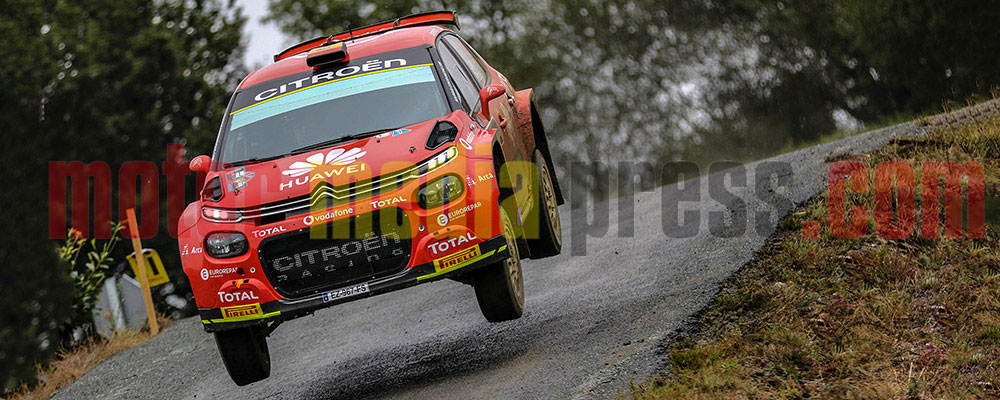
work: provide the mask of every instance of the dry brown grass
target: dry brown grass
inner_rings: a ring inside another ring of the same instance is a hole
[[[98,336],[79,343],[71,349],[62,350],[58,352],[55,360],[45,367],[38,367],[37,372],[38,382],[32,386],[24,385],[5,398],[12,400],[37,399],[46,399],[50,397],[57,391],[100,364],[120,352],[140,344],[153,337],[147,328],[140,331],[123,331],[106,340]],[[159,314],[157,320],[162,331],[171,320]]]
[[[986,176],[987,222],[985,239],[919,239],[919,203],[915,235],[903,240],[887,240],[875,235],[870,225],[868,235],[852,240],[833,238],[825,226],[816,240],[802,237],[803,221],[827,221],[825,193],[784,221],[774,240],[754,261],[734,276],[702,317],[699,331],[680,340],[672,347],[670,375],[632,387],[631,396],[638,399],[793,399],[804,398],[913,399],[1000,398],[1000,222],[996,219],[1000,173],[1000,121],[994,118],[963,125],[936,127],[930,136],[897,141],[861,159],[873,171],[877,162],[904,161],[915,166],[918,183],[920,161],[981,162]],[[873,209],[873,195],[853,195],[848,201]]]

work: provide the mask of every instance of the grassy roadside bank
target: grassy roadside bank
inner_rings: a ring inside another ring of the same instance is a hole
[[[920,239],[920,189],[915,189],[917,202],[914,235],[900,241],[877,237],[870,221],[868,234],[858,239],[834,239],[823,222],[818,239],[803,238],[802,228],[804,221],[827,221],[827,193],[823,193],[784,221],[772,241],[753,261],[726,283],[717,298],[701,315],[698,329],[672,346],[670,375],[633,386],[631,395],[637,399],[832,398],[995,398],[1000,396],[1000,222],[997,218],[1000,181],[1000,120],[995,117],[959,125],[933,126],[926,137],[900,139],[871,154],[851,159],[865,163],[872,183],[876,164],[888,161],[906,161],[914,167],[916,182],[920,182],[922,161],[980,162],[984,168],[987,205],[986,239]],[[847,202],[874,208],[874,195],[850,195]]]
[[[97,336],[77,345],[71,349],[58,352],[56,358],[49,365],[37,367],[38,382],[33,385],[24,385],[6,396],[0,397],[13,400],[32,399],[48,399],[60,389],[115,355],[125,350],[143,343],[153,337],[147,327],[140,331],[124,330],[107,339]],[[162,315],[158,314],[157,319],[162,331],[170,324],[171,320]]]

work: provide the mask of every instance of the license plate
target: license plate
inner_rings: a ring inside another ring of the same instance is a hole
[[[324,293],[322,297],[324,302],[328,302],[339,299],[353,296],[369,292],[369,288],[368,283],[363,283],[358,285],[342,288],[326,293]]]

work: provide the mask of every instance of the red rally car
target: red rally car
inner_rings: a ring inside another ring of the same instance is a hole
[[[231,99],[212,155],[193,158],[189,168],[207,175],[199,200],[187,206],[179,222],[179,246],[184,270],[189,279],[204,327],[214,334],[226,368],[236,384],[245,385],[270,376],[270,362],[266,339],[280,323],[333,305],[445,278],[473,285],[483,315],[492,323],[517,318],[523,313],[524,297],[520,259],[553,256],[561,251],[561,233],[557,206],[563,203],[547,142],[531,89],[517,90],[449,27],[459,25],[453,12],[435,12],[414,15],[304,42],[275,55],[275,62],[246,76]]]

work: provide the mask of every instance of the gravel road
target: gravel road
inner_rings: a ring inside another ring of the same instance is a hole
[[[707,177],[701,177],[701,200],[681,202],[681,210],[700,210],[702,227],[695,237],[679,238],[676,231],[664,232],[661,221],[663,202],[674,199],[670,193],[678,185],[634,195],[635,219],[617,215],[618,199],[612,199],[606,235],[587,238],[585,255],[569,255],[571,247],[583,244],[572,239],[570,231],[583,229],[585,219],[563,207],[564,255],[524,263],[526,311],[520,320],[491,325],[480,315],[472,287],[447,280],[337,306],[280,326],[269,339],[272,361],[271,378],[245,387],[234,386],[224,369],[212,339],[194,318],[178,321],[149,342],[115,356],[59,392],[54,398],[228,398],[251,399],[294,398],[549,399],[614,397],[628,387],[628,380],[645,381],[664,366],[666,355],[661,351],[717,293],[718,285],[747,262],[763,246],[785,209],[777,214],[754,193],[753,184],[757,163],[746,165],[748,187],[730,187],[736,198],[745,201],[749,223],[745,234],[726,239],[709,233],[707,212],[724,208],[709,196]],[[793,185],[777,192],[798,205],[824,189],[828,157],[871,150],[902,134],[917,134],[926,129],[912,122],[775,157],[766,161],[782,161],[791,166]],[[634,237],[620,237],[619,228],[634,226]],[[770,221],[755,217],[758,211],[772,211]]]

